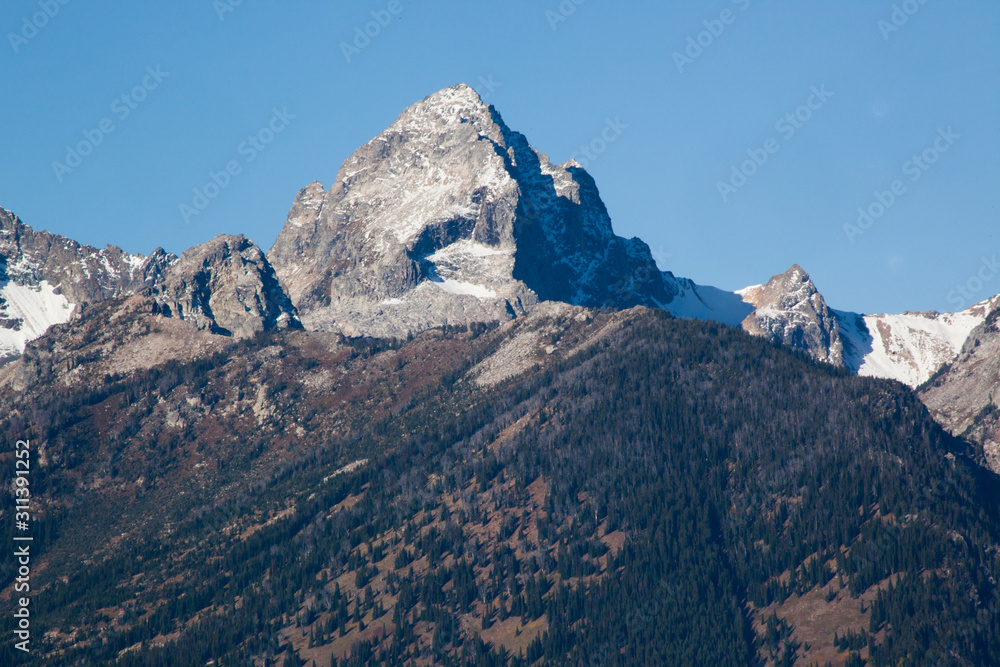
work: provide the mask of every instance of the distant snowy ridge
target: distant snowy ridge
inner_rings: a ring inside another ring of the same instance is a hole
[[[862,376],[893,379],[915,388],[927,381],[943,367],[956,359],[970,335],[1000,304],[1000,296],[990,298],[957,313],[913,312],[868,315],[830,309],[807,274],[797,265],[774,277],[766,285],[755,285],[733,292],[700,285],[665,272],[664,278],[675,286],[677,294],[672,302],[662,306],[678,317],[715,321],[736,326],[784,345],[805,350],[815,358],[844,367]]]
[[[730,292],[709,286],[698,285],[688,278],[675,278],[671,272],[664,272],[664,280],[671,283],[676,291],[673,300],[666,304],[658,304],[677,317],[693,319],[716,321],[731,326],[738,327],[754,310],[754,306],[746,301],[741,291]]]

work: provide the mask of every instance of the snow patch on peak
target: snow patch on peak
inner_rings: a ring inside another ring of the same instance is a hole
[[[458,84],[435,93],[412,105],[403,112],[394,124],[378,137],[388,136],[392,131],[405,130],[419,134],[433,132],[436,126],[449,126],[459,124],[470,123],[477,126],[493,124],[493,114],[474,89],[465,84]]]
[[[437,251],[426,258],[436,263],[443,261],[452,261],[463,256],[477,257],[481,258],[499,255],[510,255],[511,252],[479,243],[470,239],[462,239]]]
[[[125,254],[123,257],[127,263],[132,273],[142,267],[147,258],[140,254]]]
[[[452,279],[445,279],[438,281],[433,281],[434,285],[441,290],[450,294],[457,295],[470,295],[482,299],[495,299],[498,295],[492,290],[483,286]]]
[[[0,362],[7,358],[20,355],[28,342],[40,336],[52,325],[68,322],[72,314],[74,307],[65,296],[56,293],[54,285],[43,279],[37,287],[32,287],[4,281],[0,283],[0,354]]]
[[[477,92],[470,86],[464,82],[460,82],[430,95],[424,100],[430,104],[435,104],[445,106],[456,104],[468,104],[477,105],[485,107],[485,104]]]

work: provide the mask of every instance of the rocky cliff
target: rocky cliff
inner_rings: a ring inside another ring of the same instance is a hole
[[[295,309],[279,284],[274,272],[260,248],[243,236],[220,235],[185,252],[167,270],[161,280],[143,292],[155,301],[152,312],[192,322],[197,328],[238,338],[245,338],[274,327],[298,326]]]
[[[982,323],[971,332],[956,358],[944,367],[919,390],[919,395],[937,420],[954,434],[963,436],[981,446],[985,461],[995,472],[1000,473],[1000,389],[1000,307],[1000,303],[995,303],[993,308]]]

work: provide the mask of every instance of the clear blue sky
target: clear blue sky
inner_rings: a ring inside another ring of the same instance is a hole
[[[955,309],[954,286],[987,275],[972,295],[981,299],[1000,291],[1000,277],[980,268],[999,251],[1000,165],[1000,4],[992,0],[911,0],[644,2],[566,1],[561,2],[381,0],[371,2],[191,0],[98,4],[74,0],[6,0],[0,16],[0,153],[0,203],[31,224],[98,246],[110,243],[144,254],[159,246],[176,253],[220,233],[244,233],[268,249],[277,235],[296,191],[315,179],[329,186],[345,157],[388,125],[408,104],[460,80],[473,86],[540,150],[561,162],[600,136],[609,118],[628,126],[589,163],[620,235],[642,237],[674,273],[731,290],[759,282],[797,262],[810,272],[831,306],[867,312]],[[178,209],[232,160],[240,171],[198,215],[185,221]],[[844,228],[898,180],[896,200],[851,243]],[[376,13],[398,10],[365,48],[347,58],[342,50]],[[724,199],[719,189],[749,152],[768,160]],[[83,132],[103,140],[70,171],[53,169],[53,162],[66,163],[66,146],[88,141]],[[296,117],[273,122],[281,130],[262,151],[241,143],[270,124],[275,107]],[[907,161],[927,150],[936,161],[921,168]],[[777,124],[796,110],[805,121]],[[813,87],[833,96],[809,98]],[[953,137],[935,142],[950,127]],[[100,131],[105,118],[114,131]]]

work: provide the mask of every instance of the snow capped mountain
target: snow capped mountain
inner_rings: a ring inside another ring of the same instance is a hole
[[[298,193],[282,232],[267,255],[307,327],[340,329],[346,333],[397,336],[441,324],[508,319],[521,315],[539,301],[552,300],[577,305],[623,307],[642,305],[665,308],[676,316],[718,321],[808,352],[812,357],[865,375],[896,379],[916,388],[955,357],[972,329],[984,321],[989,304],[952,314],[918,313],[863,315],[831,309],[806,272],[796,265],[765,283],[731,293],[657,271],[645,242],[616,237],[594,181],[576,162],[555,165],[533,148],[467,85],[457,85],[430,96],[406,109],[393,125],[348,157],[328,191],[315,182]]]
[[[617,237],[593,179],[574,161],[555,166],[520,134],[508,128],[494,108],[485,104],[470,86],[459,84],[430,96],[406,109],[390,127],[348,157],[328,191],[315,182],[298,193],[282,232],[267,255],[308,328],[334,328],[353,334],[396,336],[444,324],[511,319],[539,301],[556,300],[578,305],[620,307],[668,304],[674,295],[671,285],[663,280],[644,242]]]
[[[21,354],[27,343],[41,335],[52,325],[67,322],[78,304],[98,301],[134,291],[155,281],[172,258],[161,250],[148,257],[130,254],[112,245],[100,250],[44,231],[36,232],[7,210],[0,208],[0,365]]]
[[[831,309],[806,272],[796,264],[786,272],[772,277],[767,284],[751,286],[732,293],[697,285],[690,281],[664,274],[676,286],[677,297],[665,307],[677,316],[718,321],[735,326],[778,343],[806,351],[818,360],[844,367],[860,375],[897,380],[915,389],[956,358],[972,332],[1000,305],[1000,296],[991,298],[958,313],[916,312],[865,315]]]

